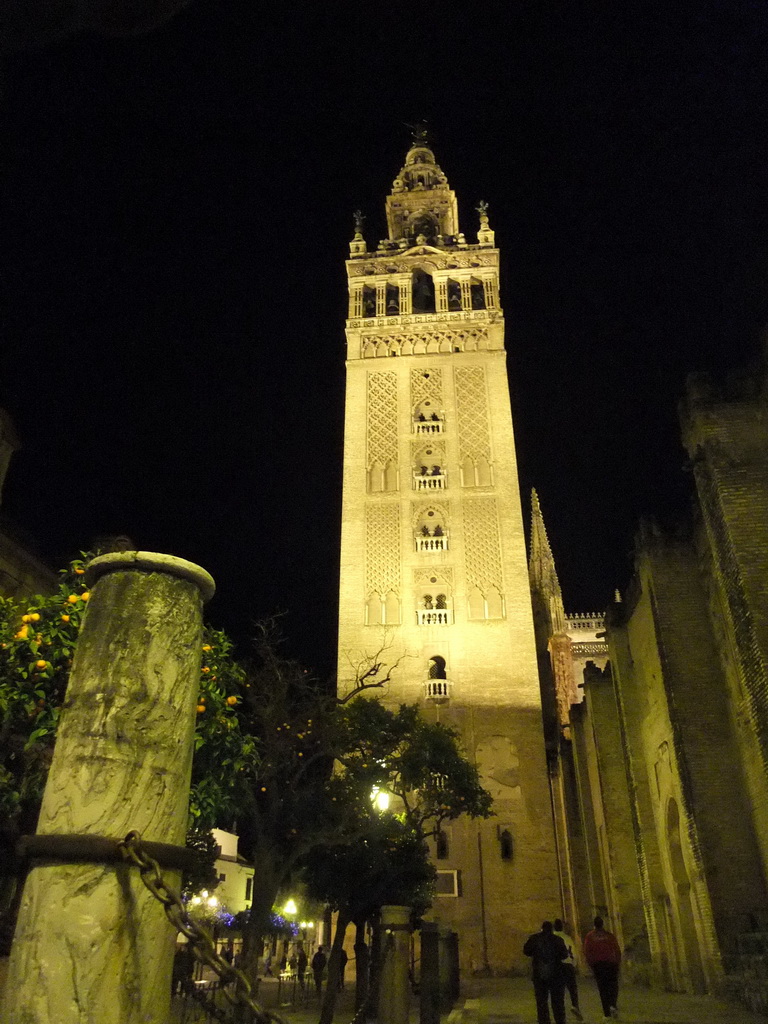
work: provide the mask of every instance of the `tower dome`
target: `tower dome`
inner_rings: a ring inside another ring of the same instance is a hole
[[[447,178],[436,161],[434,153],[423,138],[417,138],[407,153],[405,163],[393,183],[392,191],[387,200],[387,216],[390,241],[405,239],[413,245],[420,237],[431,244],[450,244],[458,233],[458,220],[455,194],[449,187]]]

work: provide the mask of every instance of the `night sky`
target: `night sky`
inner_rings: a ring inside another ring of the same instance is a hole
[[[458,195],[462,230],[474,241],[477,199],[486,199],[500,249],[511,390],[523,494],[538,488],[569,611],[595,611],[629,580],[633,532],[641,515],[670,520],[687,512],[691,483],[678,437],[676,406],[688,371],[724,372],[758,357],[767,308],[766,138],[768,19],[764,3],[608,4],[523,2],[475,4],[258,5],[251,0],[195,0],[172,21],[139,39],[82,37],[6,60],[1,161],[3,242],[0,400],[12,413],[24,444],[8,476],[2,514],[29,532],[43,557],[57,567],[101,534],[126,533],[142,548],[186,556],[211,570],[220,589],[207,615],[245,642],[252,620],[283,609],[288,650],[323,673],[333,670],[338,569],[346,298],[344,267],[355,207],[364,209],[369,245],[385,235],[384,199],[410,145],[406,123],[428,120],[438,161]]]

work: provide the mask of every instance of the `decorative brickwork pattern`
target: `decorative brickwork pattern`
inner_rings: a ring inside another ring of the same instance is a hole
[[[400,592],[400,510],[397,504],[371,504],[366,507],[366,594],[377,593],[383,596],[391,591],[396,593]]]
[[[361,350],[364,358],[387,356],[391,351],[402,355],[475,351],[483,351],[491,348],[492,344],[487,327],[478,327],[459,330],[433,330],[409,333],[365,335],[361,340]]]
[[[412,523],[414,527],[420,522],[421,518],[431,511],[434,512],[434,518],[436,522],[446,523],[449,515],[449,502],[414,502],[412,505]]]
[[[491,497],[466,499],[463,503],[466,577],[468,591],[477,586],[484,594],[491,587],[495,587],[500,593],[504,591],[498,519],[495,499]]]
[[[379,464],[397,463],[397,376],[394,372],[369,372],[367,383],[367,459],[369,467]]]
[[[435,586],[442,583],[452,587],[454,582],[454,574],[452,568],[441,567],[440,569],[418,568],[413,570],[413,581],[415,585],[430,585]]]
[[[424,370],[418,369],[411,370],[411,408],[414,409],[422,403],[428,401],[432,403],[435,412],[439,411],[443,404],[443,394],[442,373],[440,369],[428,368]]]
[[[411,443],[412,461],[416,465],[420,460],[432,463],[444,464],[445,458],[445,446],[444,442],[434,440],[430,438]]]
[[[461,461],[468,458],[473,460],[484,459],[490,462],[490,436],[488,418],[486,385],[484,368],[480,366],[458,367],[455,372],[455,385],[460,453]]]

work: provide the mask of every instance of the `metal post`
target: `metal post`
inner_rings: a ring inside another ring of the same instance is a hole
[[[147,840],[182,846],[185,836],[201,652],[203,601],[214,593],[213,579],[200,567],[172,556],[141,552],[119,552],[96,558],[87,569],[91,595],[80,633],[38,825],[37,843],[47,835],[122,838],[134,828]],[[159,902],[147,891],[135,867],[94,857],[69,864],[50,856],[34,861],[26,881],[9,968],[3,1022],[16,1024],[165,1024],[169,1017],[171,969],[176,936]]]
[[[420,967],[419,987],[420,1001],[420,1024],[439,1024],[440,1016],[440,1002],[439,941],[438,924],[434,922],[423,922],[421,928]]]

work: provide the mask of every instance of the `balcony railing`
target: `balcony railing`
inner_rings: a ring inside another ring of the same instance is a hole
[[[416,550],[419,552],[425,552],[444,551],[448,549],[447,534],[440,536],[416,536]]]
[[[417,609],[417,621],[418,625],[445,625],[450,624],[451,618],[451,611],[448,609]]]
[[[415,490],[425,490],[430,491],[446,488],[446,476],[444,473],[423,475],[414,473]]]
[[[425,421],[414,421],[414,432],[418,434],[442,434],[444,431],[444,425],[443,421],[431,420]]]
[[[428,679],[424,684],[424,698],[433,703],[445,703],[451,698],[452,682],[446,679]]]

